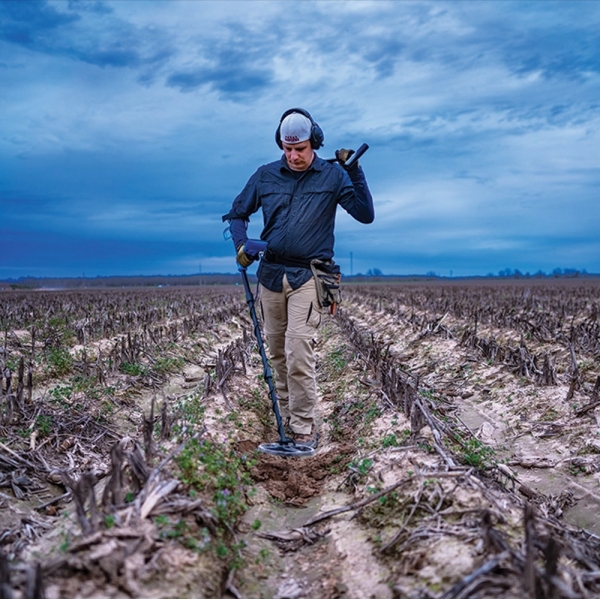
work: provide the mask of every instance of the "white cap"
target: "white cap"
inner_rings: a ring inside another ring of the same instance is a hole
[[[282,143],[289,144],[296,144],[307,140],[311,137],[312,123],[307,117],[299,113],[292,113],[283,119],[280,128],[280,139]]]

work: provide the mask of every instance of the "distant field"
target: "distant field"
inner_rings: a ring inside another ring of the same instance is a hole
[[[132,287],[163,287],[227,285],[235,285],[240,283],[240,274],[214,274],[209,273],[190,275],[120,276],[55,278],[25,277],[14,279],[0,280],[0,290],[23,289],[84,289]],[[481,277],[449,278],[432,276],[410,275],[404,276],[388,275],[390,276],[344,275],[344,281],[349,284],[390,284],[415,282],[422,283],[440,283],[444,285],[470,285],[484,282],[502,286],[523,283],[527,285],[547,285],[552,281],[575,282],[600,280],[600,275],[590,275],[577,273],[577,276],[563,276]],[[255,280],[254,275],[249,275],[251,280]]]

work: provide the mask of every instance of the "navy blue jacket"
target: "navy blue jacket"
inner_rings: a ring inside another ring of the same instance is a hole
[[[356,166],[347,172],[337,165],[321,159],[316,154],[312,164],[305,172],[290,170],[284,154],[280,160],[261,166],[253,175],[233,203],[231,211],[223,216],[223,221],[229,221],[235,248],[246,242],[249,217],[262,208],[264,227],[260,237],[268,243],[268,251],[261,261],[258,272],[259,282],[272,291],[278,292],[282,291],[282,280],[285,273],[292,288],[296,289],[310,279],[312,273],[308,265],[311,259],[331,260],[334,254],[334,230],[336,210],[339,203],[352,217],[365,225],[374,221],[373,201],[361,166]]]

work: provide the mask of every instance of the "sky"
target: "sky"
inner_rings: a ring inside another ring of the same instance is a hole
[[[375,202],[375,223],[360,225],[339,208],[336,224],[336,259],[346,276],[376,269],[386,274],[488,275],[509,269],[531,274],[569,268],[600,274],[600,1],[350,1],[40,0],[0,0],[0,278],[214,273],[237,272],[232,241],[224,239],[222,218],[255,169],[282,156],[273,137],[282,113],[293,106],[307,109],[325,133],[325,146],[317,153],[327,159],[338,149],[370,145],[361,161]],[[257,213],[250,221],[250,237],[260,236],[262,217]]]

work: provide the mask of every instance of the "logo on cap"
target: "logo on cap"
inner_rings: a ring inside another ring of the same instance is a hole
[[[311,134],[312,127],[312,123],[307,117],[299,113],[292,113],[283,119],[280,126],[280,138],[283,143],[292,144],[296,144],[309,139]]]

